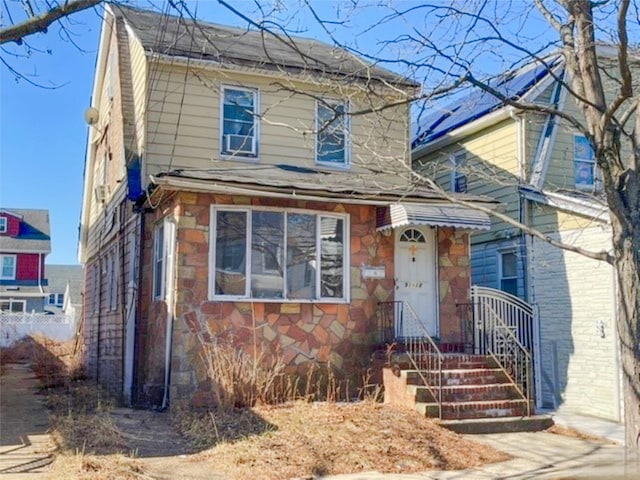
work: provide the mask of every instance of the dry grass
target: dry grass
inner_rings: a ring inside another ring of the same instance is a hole
[[[94,385],[79,381],[69,381],[66,386],[47,390],[47,404],[51,411],[50,418],[51,434],[58,447],[55,460],[48,477],[55,480],[69,479],[78,480],[90,479],[105,480],[148,478],[144,475],[141,463],[127,455],[129,449],[121,433],[108,413],[113,407],[113,403],[105,399],[101,391]]]
[[[434,422],[412,411],[402,411],[368,401],[353,403],[310,403],[300,402],[279,406],[259,406],[251,409],[252,421],[237,420],[236,425],[250,424],[251,430],[242,432],[238,428],[231,438],[224,437],[221,426],[231,421],[228,417],[219,419],[213,414],[199,416],[201,427],[193,428],[198,419],[192,419],[191,429],[182,429],[185,434],[205,444],[203,432],[209,431],[209,441],[214,447],[195,456],[194,460],[207,462],[213,470],[233,479],[273,479],[359,472],[375,470],[390,473],[408,473],[434,469],[464,469],[509,459],[507,455],[488,446],[475,443],[440,427]],[[248,416],[247,411],[237,414]]]
[[[49,472],[47,472],[46,478],[53,480],[132,480],[151,479],[143,473],[140,462],[120,454],[105,456],[98,456],[90,454],[78,453],[57,456]]]
[[[585,440],[591,441],[595,441],[606,444],[615,444],[617,443],[609,440],[608,439],[582,432],[571,427],[562,425],[554,424],[546,430],[546,432],[558,435]]]
[[[75,340],[63,342],[53,340],[41,335],[27,336],[16,342],[11,347],[3,348],[0,353],[0,364],[13,363],[29,363],[38,377],[43,388],[48,388],[63,385],[70,380],[82,377],[82,372],[80,356],[76,350],[76,344]]]

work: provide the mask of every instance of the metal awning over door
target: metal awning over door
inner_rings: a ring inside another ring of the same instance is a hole
[[[490,230],[491,222],[489,215],[483,212],[462,206],[448,204],[442,205],[415,204],[409,203],[395,203],[384,207],[378,207],[377,214],[377,227],[378,231],[410,225],[421,225],[451,227],[460,229],[483,230]]]

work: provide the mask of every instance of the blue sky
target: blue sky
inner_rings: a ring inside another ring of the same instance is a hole
[[[57,88],[45,89],[31,85],[23,79],[18,79],[4,66],[0,66],[0,206],[11,208],[37,208],[50,210],[52,252],[47,258],[47,263],[61,264],[76,263],[78,230],[80,215],[87,127],[83,119],[83,113],[90,103],[94,69],[100,30],[99,10],[90,10],[75,15],[69,28],[77,47],[63,37],[58,26],[51,27],[47,33],[29,37],[27,41],[34,50],[28,58],[15,58],[5,52],[0,53],[14,69],[40,84]],[[328,17],[337,15],[349,20],[345,26],[334,26],[338,38],[374,55],[380,53],[380,38],[394,38],[399,32],[411,27],[408,22],[414,22],[420,28],[425,28],[419,16],[398,22],[383,25],[375,31],[363,32],[374,18],[379,18],[382,12],[374,2],[365,2],[365,7],[355,16],[350,15],[348,3],[327,2],[312,2],[320,13]],[[298,2],[284,1],[275,3],[290,6],[289,10],[283,9],[279,15],[291,20],[289,25],[301,35],[327,39],[317,24],[309,19],[308,15],[296,15]],[[243,21],[211,0],[197,4],[198,17],[225,24],[244,25]],[[238,6],[248,12],[255,9],[254,1],[232,2],[232,6]],[[147,0],[132,2],[143,7],[160,3]],[[392,46],[383,49],[383,56],[388,57],[394,55]],[[9,51],[24,53],[24,49],[10,46]],[[397,2],[405,7],[417,2]],[[197,2],[188,2],[194,12]]]

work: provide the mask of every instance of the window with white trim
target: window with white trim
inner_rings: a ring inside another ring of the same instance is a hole
[[[26,311],[26,300],[19,300],[9,299],[7,300],[0,300],[0,313],[7,314],[24,314]]]
[[[0,280],[14,280],[16,277],[16,265],[17,261],[16,259],[16,255],[0,255]]]
[[[348,216],[292,210],[272,209],[247,209],[212,206],[211,221],[211,241],[210,298],[237,298],[275,300],[346,300],[348,230]]]
[[[452,168],[451,177],[451,191],[456,192],[463,193],[467,192],[467,177],[465,173],[463,173],[466,166],[467,158],[466,150],[461,150],[454,153],[451,157]]]
[[[595,189],[600,189],[601,187],[596,164],[594,152],[589,141],[585,136],[579,135],[574,135],[573,153],[574,161],[574,182],[577,189],[593,191]]]
[[[515,296],[518,296],[518,265],[517,254],[515,250],[509,250],[507,251],[503,251],[498,253],[499,266],[498,270],[499,282],[499,289]]]
[[[316,104],[316,163],[344,167],[348,167],[350,163],[348,141],[349,135],[348,106],[347,102],[330,101],[326,100],[322,101],[318,100]]]
[[[221,155],[248,157],[257,157],[258,153],[259,115],[258,108],[258,91],[245,88],[222,86],[222,109]]]
[[[53,293],[54,294],[49,294],[48,301],[48,305],[58,306],[62,306],[64,302],[64,294],[62,293],[57,294]]]
[[[153,300],[165,300],[170,292],[170,289],[167,284],[172,281],[171,276],[171,271],[173,260],[173,250],[175,230],[175,223],[166,217],[163,221],[157,224],[154,230],[153,270]]]
[[[1,217],[0,215],[0,233],[6,233],[7,231],[7,218],[5,217]]]
[[[153,300],[164,299],[165,252],[165,226],[163,221],[154,228],[154,246],[153,269]]]

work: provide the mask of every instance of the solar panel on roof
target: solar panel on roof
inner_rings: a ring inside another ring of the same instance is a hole
[[[427,115],[419,121],[412,144],[412,149],[429,143],[443,136],[449,132],[483,116],[495,110],[503,105],[502,101],[487,91],[474,88],[469,94],[459,99],[455,102],[442,107],[435,106],[433,114]],[[557,56],[545,64],[538,64],[532,67],[528,66],[515,72],[507,72],[489,80],[487,84],[509,99],[514,100],[520,98],[549,74],[549,69],[558,65],[561,57]]]

